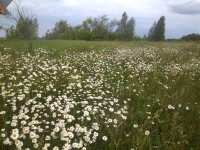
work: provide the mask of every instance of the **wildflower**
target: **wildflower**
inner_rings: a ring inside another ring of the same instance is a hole
[[[23,125],[26,125],[28,123],[25,121],[21,121],[22,126]]]
[[[127,117],[123,115],[121,115],[122,119],[125,120],[127,119]]]
[[[134,128],[138,128],[138,124],[134,124],[133,126]]]
[[[93,129],[98,130],[99,130],[99,127],[97,123],[94,123],[92,127]]]
[[[23,127],[22,132],[25,134],[29,133],[29,127]]]
[[[39,92],[37,95],[38,98],[41,98],[42,96]]]
[[[103,136],[102,139],[105,141],[107,141],[107,136]]]
[[[174,111],[175,107],[170,104],[168,106],[168,109],[173,109]]]
[[[30,132],[30,138],[33,139],[36,135],[34,132]]]
[[[149,129],[148,131],[147,129],[145,132],[145,135],[149,135],[150,133]]]
[[[33,146],[36,150],[37,149],[39,145],[36,143],[34,143]]]
[[[60,128],[59,130],[59,127],[55,127],[54,130],[55,132],[59,132]]]
[[[86,117],[86,118],[89,122],[91,119],[91,117]]]
[[[98,135],[98,133],[96,132],[94,132],[94,137],[97,137]]]
[[[46,143],[43,148],[43,149],[48,150],[48,147],[50,147],[50,143]]]
[[[119,122],[117,121],[119,120],[115,119],[112,121],[116,124]]]
[[[51,137],[47,135],[45,138],[45,140],[50,140],[51,138]]]
[[[17,139],[19,136],[18,129],[14,129],[12,132],[11,137],[10,135],[11,139],[16,140],[17,140]]]
[[[186,106],[186,110],[189,110],[189,108],[190,107]]]
[[[12,122],[11,125],[12,127],[16,127],[18,125],[14,122]]]
[[[74,136],[75,135],[71,132],[68,132],[68,137],[72,139]]]
[[[109,108],[109,111],[112,112],[114,111],[114,108]]]
[[[15,143],[16,147],[20,148],[21,147],[23,146],[23,142],[22,142],[18,140],[16,140]]]
[[[83,147],[83,141],[80,141],[77,146],[77,148],[79,148]]]
[[[70,150],[71,149],[71,145],[69,144],[65,144],[63,147],[64,150]]]
[[[16,128],[12,130],[12,133],[19,133],[19,130]]]
[[[33,140],[32,138],[32,143],[37,143],[37,139],[35,137]]]
[[[76,142],[72,144],[73,149],[74,148],[78,148],[78,142],[77,144]]]
[[[52,149],[55,150],[59,150],[59,147],[56,146]]]
[[[84,116],[89,116],[89,112],[88,111],[84,111],[83,117]]]
[[[4,140],[3,144],[6,145],[11,145],[11,142],[9,138],[6,138],[6,140]]]
[[[108,122],[111,123],[112,123],[112,119],[108,119]]]
[[[7,112],[4,111],[0,111],[0,115],[3,115]]]

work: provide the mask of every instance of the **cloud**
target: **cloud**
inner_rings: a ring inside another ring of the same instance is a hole
[[[200,2],[196,1],[192,0],[194,1],[189,0],[191,1],[187,1],[183,3],[176,3],[169,5],[168,6],[171,12],[179,14],[184,14],[189,15],[194,14],[192,15],[196,14],[200,14]]]
[[[32,0],[21,0],[21,4],[26,8],[28,8],[27,13],[31,11],[37,17],[39,24],[39,35],[42,36],[44,35],[46,31],[52,29],[55,25],[55,23],[61,19],[67,20],[68,23],[73,26],[79,25],[88,17],[97,17],[106,14],[111,19],[115,19],[120,20],[123,12],[126,11],[129,17],[134,17],[136,21],[136,27],[135,31],[137,35],[144,36],[142,35],[147,34],[149,29],[152,25],[154,21],[157,21],[163,14],[166,18],[166,37],[168,38],[181,37],[181,35],[189,33],[200,33],[200,27],[199,29],[200,19],[199,21],[200,13],[200,0],[165,0],[167,1],[159,0],[141,0],[137,1],[129,0],[82,0],[44,0],[40,1]],[[11,10],[13,9],[12,5],[9,5],[8,9]],[[0,35],[1,37],[1,30]]]

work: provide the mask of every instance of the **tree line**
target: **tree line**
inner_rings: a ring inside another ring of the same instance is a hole
[[[81,25],[72,26],[65,20],[60,20],[56,22],[54,28],[48,30],[43,37],[45,39],[54,39],[75,40],[99,40],[103,41],[105,40],[112,41],[116,40],[121,41],[131,41],[135,39],[141,39],[139,36],[135,35],[135,30],[136,22],[134,18],[132,17],[129,18],[127,13],[125,11],[122,15],[120,20],[110,19],[105,15],[97,17],[89,17],[84,20]],[[39,25],[38,21],[36,17],[32,15],[27,16],[27,12],[25,13],[23,8],[20,7],[20,5],[17,5],[17,10],[15,11],[18,15],[12,18],[15,20],[15,25],[5,30],[6,32],[6,38],[11,39],[38,39],[38,31]],[[165,16],[161,16],[159,20],[154,22],[147,35],[145,35],[143,39],[151,41],[165,41]]]
[[[128,41],[133,40],[134,36],[135,38],[135,32],[134,34],[135,28],[135,20],[132,16],[129,20],[126,12],[123,12],[121,20],[117,21],[118,20],[111,20],[105,15],[98,17],[90,17],[83,21],[81,25],[75,26],[74,27],[68,24],[69,23],[65,20],[61,20],[57,22],[56,23],[54,28],[50,30],[48,30],[44,37],[44,38],[49,39],[56,39],[77,40],[119,40]]]
[[[180,40],[187,41],[200,41],[200,34],[197,34],[193,33],[191,34],[185,35],[180,38]]]

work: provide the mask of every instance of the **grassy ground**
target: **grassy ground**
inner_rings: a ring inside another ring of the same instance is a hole
[[[5,46],[13,48],[18,51],[25,50],[35,49],[42,48],[49,50],[55,49],[59,51],[65,51],[63,50],[72,51],[77,51],[81,52],[91,50],[97,49],[95,50],[101,50],[105,48],[110,49],[114,49],[117,47],[128,47],[126,48],[139,47],[151,46],[162,47],[174,47],[172,48],[179,47],[184,47],[193,48],[195,49],[199,44],[195,42],[148,42],[144,41],[128,42],[124,42],[114,41],[110,42],[106,41],[76,41],[56,40],[35,40],[31,41],[21,40],[0,40],[1,45],[5,45]]]
[[[32,45],[29,41],[1,41],[0,54],[0,149],[13,149],[18,148],[43,149],[47,148],[52,149],[80,149],[99,150],[103,149],[110,150],[145,150],[154,149],[167,150],[171,149],[180,150],[187,150],[189,149],[198,150],[200,146],[200,47],[198,43],[167,43],[131,42],[96,42],[74,41],[32,41]],[[66,51],[75,51],[79,53],[70,53]]]
[[[10,40],[12,41],[7,40],[3,40],[1,43],[9,47],[13,47],[14,49],[21,50],[33,48],[32,49],[42,48],[50,50],[55,49],[59,50],[60,51],[68,50],[69,52],[70,50],[77,51],[87,51],[95,48],[96,49],[98,50],[106,48],[114,48],[122,45],[123,46],[132,46],[132,43],[128,42],[107,42],[83,41],[75,41],[57,40],[45,40],[27,41],[15,40],[17,41]]]

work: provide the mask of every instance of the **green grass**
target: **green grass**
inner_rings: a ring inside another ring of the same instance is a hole
[[[82,52],[95,49],[98,50],[100,50],[106,48],[115,48],[119,46],[128,46],[128,47],[132,46],[133,43],[127,42],[106,42],[84,41],[76,41],[58,40],[35,40],[31,41],[17,40],[2,40],[1,43],[9,47],[13,47],[14,49],[21,50],[28,49],[30,46],[31,43],[33,49],[42,48],[50,50],[55,49],[61,51],[67,50],[68,51],[82,51]]]
[[[69,51],[73,51],[84,52],[90,50],[101,50],[106,48],[109,49],[114,49],[117,47],[125,47],[130,48],[137,47],[154,46],[163,48],[164,47],[170,47],[177,48],[175,47],[194,48],[199,48],[199,44],[196,42],[152,42],[142,41],[130,42],[110,41],[78,41],[58,40],[34,40],[30,41],[24,40],[0,40],[1,45],[5,45],[6,47],[10,47],[16,50],[20,51],[30,49],[36,49],[41,48],[49,50],[53,50],[55,49],[59,51],[65,51],[65,50]]]
[[[187,150],[189,149],[198,150],[200,146],[200,72],[199,64],[200,60],[200,48],[199,43],[188,42],[163,42],[159,43],[143,42],[98,42],[76,41],[32,41],[32,45],[29,41],[9,41],[5,40],[1,42],[0,53],[0,149],[15,149],[17,145],[11,135],[13,130],[17,128],[24,137],[17,138],[23,143],[23,149],[28,147],[33,149],[34,145],[29,133],[24,133],[23,128],[28,125],[31,131],[40,136],[34,139],[38,145],[37,149],[41,149],[46,144],[50,143],[50,150],[55,146],[62,148],[65,143],[62,139],[64,128],[69,132],[71,127],[76,128],[77,124],[84,128],[81,132],[77,130],[73,130],[74,137],[70,139],[69,144],[83,140],[86,148],[90,150],[129,150],[133,149],[140,150],[152,150],[156,149],[163,150]],[[59,126],[60,130],[52,134],[56,125],[60,120],[64,120],[64,124]],[[90,143],[86,141],[83,137],[89,134],[91,139]],[[64,112],[73,118],[70,123],[69,118],[64,117]],[[10,144],[6,145],[4,141],[9,137]],[[31,118],[22,117],[20,120],[20,113]],[[97,123],[99,129],[94,129],[94,123]],[[102,140],[103,135],[108,137],[107,141]],[[27,121],[26,126],[20,121]],[[98,133],[97,137],[93,136],[94,133]],[[71,53],[72,50],[79,53]],[[54,118],[54,112],[58,115]],[[40,121],[37,123],[33,120]],[[42,127],[43,131],[39,131]]]

